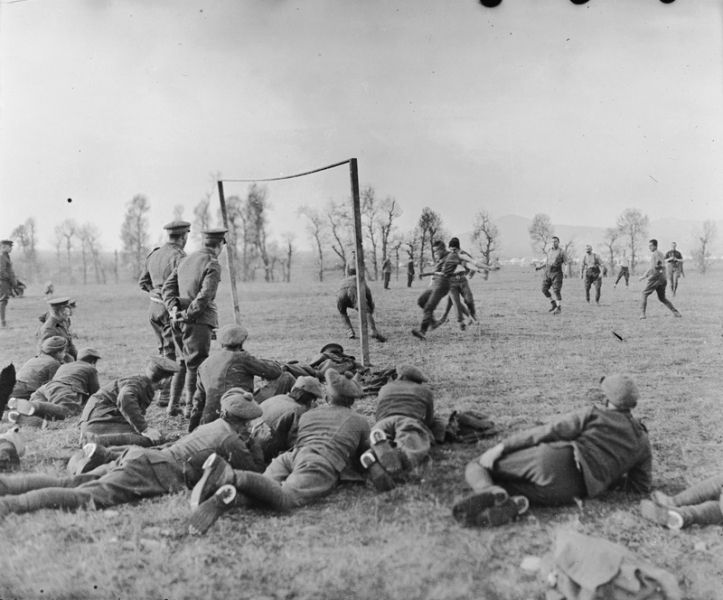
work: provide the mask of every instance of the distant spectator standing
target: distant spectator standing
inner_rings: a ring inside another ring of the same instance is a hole
[[[407,265],[407,287],[411,287],[414,279],[415,273],[415,267],[413,258],[410,255]]]
[[[618,260],[619,272],[613,288],[616,288],[621,278],[625,277],[625,284],[626,288],[629,287],[629,279],[630,275],[629,266],[629,259],[626,254],[626,250],[623,248],[622,255]]]
[[[12,251],[14,242],[8,239],[0,240],[0,328],[7,328],[6,319],[6,309],[8,302],[13,290],[17,283],[17,279],[15,275],[10,255]]]
[[[545,269],[542,290],[543,295],[551,301],[551,307],[549,311],[559,315],[561,311],[561,291],[563,280],[563,274],[562,267],[570,262],[566,253],[560,246],[560,239],[555,235],[552,239],[552,246],[547,253],[546,262],[536,268],[536,270]],[[554,300],[550,291],[551,287],[555,296]]]
[[[383,261],[382,268],[384,285],[384,289],[389,289],[389,285],[391,276],[392,268],[391,261],[388,257]]]
[[[593,253],[592,246],[587,245],[585,254],[581,263],[580,277],[584,280],[584,284],[586,297],[586,301],[590,303],[590,292],[591,286],[595,285],[595,301],[599,306],[600,294],[601,296],[602,275],[603,262],[599,255]]]
[[[173,221],[164,226],[168,234],[168,242],[161,247],[155,249],[147,256],[144,268],[138,283],[141,289],[149,293],[150,304],[149,309],[149,320],[157,340],[159,355],[177,361],[177,349],[180,354],[183,342],[180,329],[172,327],[170,316],[163,302],[162,294],[163,284],[186,254],[184,250],[187,242],[191,225],[185,221]],[[162,407],[168,406],[171,396],[173,396],[173,406],[179,404],[184,385],[186,369],[184,359],[180,357],[179,365],[181,369],[174,376],[172,381],[160,390],[158,405]]]
[[[675,317],[680,317],[682,316],[668,299],[667,301],[665,294],[667,283],[665,272],[665,259],[663,254],[658,249],[658,245],[657,240],[651,239],[649,243],[649,248],[651,252],[649,267],[644,274],[640,277],[640,281],[646,278],[648,279],[647,285],[642,295],[642,313],[639,319],[645,319],[648,296],[655,292],[661,302],[672,311]]]
[[[665,255],[666,268],[673,296],[675,296],[677,291],[679,276],[684,275],[683,268],[683,256],[677,249],[677,244],[672,241],[671,248]]]

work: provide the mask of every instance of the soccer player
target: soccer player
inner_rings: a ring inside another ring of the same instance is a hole
[[[545,269],[542,290],[543,295],[551,301],[551,307],[549,311],[556,315],[561,313],[561,291],[563,280],[563,275],[562,266],[566,265],[570,262],[566,253],[560,246],[560,239],[555,235],[552,239],[552,247],[548,250],[545,263],[535,268],[536,270]],[[556,298],[553,299],[549,289],[551,288]]]
[[[645,273],[640,278],[641,281],[647,278],[647,285],[642,294],[642,312],[640,319],[646,319],[646,310],[648,297],[655,292],[660,302],[664,304],[677,318],[682,316],[668,299],[667,301],[665,294],[667,283],[665,271],[665,259],[662,253],[658,249],[658,243],[656,239],[649,240],[649,247],[651,254],[649,266]]]

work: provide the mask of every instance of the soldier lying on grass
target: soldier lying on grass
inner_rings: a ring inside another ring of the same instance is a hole
[[[478,459],[467,464],[465,476],[474,493],[457,502],[452,510],[454,518],[465,526],[495,526],[504,524],[526,511],[530,502],[547,506],[573,503],[576,498],[593,498],[614,487],[623,487],[627,492],[646,493],[651,487],[652,453],[646,428],[630,412],[637,404],[638,390],[633,380],[627,375],[613,375],[602,378],[601,387],[606,399],[606,408],[591,407],[562,417],[552,423],[515,434],[488,450]]]
[[[11,398],[28,399],[41,386],[52,379],[64,361],[67,348],[67,341],[59,336],[52,336],[43,341],[37,356],[26,361],[16,373],[16,380],[11,393]]]
[[[350,408],[356,399],[363,394],[358,383],[330,369],[326,374],[329,404],[306,412],[299,420],[297,441],[294,449],[286,452],[272,461],[263,474],[235,469],[219,455],[211,456],[204,465],[204,475],[194,489],[191,498],[192,513],[189,524],[189,532],[196,534],[205,533],[221,515],[235,505],[237,497],[245,497],[265,508],[280,511],[287,511],[305,505],[330,492],[341,481],[362,481],[357,465],[359,458],[369,447],[370,428],[367,419]]]
[[[223,396],[221,418],[209,424],[198,427],[194,432],[161,449],[133,446],[125,450],[112,462],[102,464],[111,456],[110,451],[96,444],[89,444],[84,447],[85,463],[77,466],[79,474],[63,478],[39,474],[0,477],[0,518],[12,513],[26,513],[48,508],[71,510],[88,507],[105,508],[142,499],[181,491],[194,485],[201,478],[204,461],[211,455],[219,457],[232,467],[249,473],[263,470],[262,450],[251,438],[248,423],[261,414],[261,408],[243,390],[232,389]]]
[[[651,496],[652,500],[643,500],[640,505],[640,510],[643,517],[653,522],[673,530],[677,530],[695,525],[723,525],[723,474],[718,474],[696,484],[673,496],[669,496],[659,491],[654,491]]]

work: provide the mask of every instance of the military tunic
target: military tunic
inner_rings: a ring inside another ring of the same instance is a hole
[[[52,379],[62,364],[55,358],[47,354],[41,354],[29,360],[20,368],[16,375],[16,383],[11,393],[11,397],[29,399],[33,392]]]
[[[64,419],[82,412],[83,405],[91,395],[95,394],[100,389],[97,370],[94,365],[83,361],[78,361],[62,365],[55,374],[52,380],[39,387],[30,398],[31,402],[40,404],[40,412],[46,412],[51,418]]]
[[[221,279],[221,268],[214,250],[206,247],[180,260],[176,268],[164,283],[162,288],[163,300],[169,313],[174,307],[186,312],[187,322],[181,326],[183,330],[182,337],[183,356],[187,367],[194,371],[208,357],[211,343],[211,329],[218,327],[218,313],[215,301],[218,286]]]
[[[261,406],[264,414],[252,424],[264,423],[269,426],[271,433],[269,439],[262,441],[265,461],[269,462],[279,454],[292,448],[295,432],[298,428],[298,422],[301,416],[310,409],[313,405],[302,405],[289,395],[283,394],[268,399]]]
[[[7,305],[9,297],[12,296],[13,289],[17,284],[17,279],[15,275],[11,259],[8,253],[0,251],[0,305],[4,312],[4,307]]]
[[[176,345],[180,349],[182,342],[180,331],[172,328],[169,314],[163,302],[162,293],[163,284],[177,266],[181,259],[186,258],[186,253],[179,244],[168,242],[164,246],[154,249],[147,257],[144,269],[138,282],[141,289],[148,292],[150,300],[149,313],[149,320],[158,341],[159,355],[164,356],[172,360],[176,361]]]
[[[74,344],[74,338],[70,330],[70,325],[69,320],[61,318],[51,313],[47,317],[43,322],[39,328],[36,335],[38,339],[38,351],[39,353],[43,342],[50,337],[57,336],[64,338],[67,342],[66,353],[66,362],[76,361],[78,352]]]
[[[104,434],[109,433],[131,433],[142,434],[148,427],[145,417],[145,413],[153,400],[154,392],[150,379],[144,375],[134,375],[113,381],[105,385],[89,399],[83,411],[81,419],[81,432]]]

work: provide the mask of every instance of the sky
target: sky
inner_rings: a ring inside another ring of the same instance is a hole
[[[580,7],[568,1],[506,0],[491,10],[472,0],[206,0],[0,0],[0,238],[31,216],[37,220],[41,248],[53,248],[54,227],[67,218],[99,226],[105,250],[121,249],[120,228],[127,203],[138,193],[149,198],[151,239],[159,239],[177,204],[192,221],[194,206],[210,192],[217,207],[216,179],[259,179],[291,175],[357,157],[361,186],[372,185],[379,197],[394,196],[404,211],[399,223],[403,231],[411,229],[425,206],[440,213],[449,232],[469,231],[476,212],[487,209],[493,217],[547,213],[555,224],[610,226],[625,208],[637,207],[652,218],[723,219],[723,5],[717,0],[663,3],[658,0],[592,0]],[[309,177],[268,184],[271,238],[292,230],[300,247],[307,245],[303,218],[296,213],[301,204],[316,206],[350,198],[349,169],[341,166]],[[226,196],[247,193],[247,183],[225,183]]]

